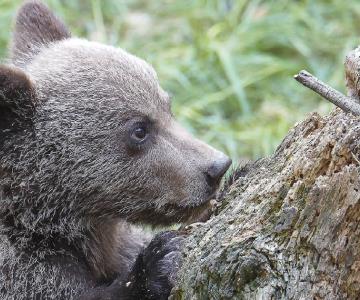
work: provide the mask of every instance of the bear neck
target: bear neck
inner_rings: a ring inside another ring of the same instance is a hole
[[[62,224],[62,230],[57,230],[58,224],[53,223],[44,225],[38,224],[40,229],[25,227],[16,221],[17,217],[8,215],[5,217],[1,217],[1,225],[0,227],[1,235],[5,236],[16,249],[37,256],[43,257],[57,255],[69,255],[75,257],[80,260],[85,260],[93,275],[98,281],[106,281],[120,275],[117,270],[126,270],[131,260],[132,263],[132,257],[126,257],[125,245],[121,243],[121,230],[119,226],[120,220],[89,222],[90,221],[75,222],[71,220],[67,220],[67,231]]]
[[[0,145],[0,234],[8,239],[14,247],[23,251],[44,257],[50,255],[67,254],[80,256],[86,260],[89,267],[97,279],[102,280],[115,276],[117,270],[124,270],[133,259],[132,255],[122,250],[129,246],[118,235],[126,235],[127,225],[118,226],[121,220],[107,216],[106,218],[86,217],[84,211],[80,211],[76,205],[79,195],[73,192],[74,186],[67,187],[58,185],[58,170],[52,167],[50,171],[39,169],[38,162],[46,155],[39,152],[34,140],[19,135],[14,139],[9,140],[9,144]],[[16,140],[17,147],[13,146]]]

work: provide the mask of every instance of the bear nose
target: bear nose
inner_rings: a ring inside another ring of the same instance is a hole
[[[220,180],[230,166],[232,162],[232,160],[228,157],[223,154],[213,162],[210,166],[206,172],[207,177],[209,185],[211,185],[218,184]]]

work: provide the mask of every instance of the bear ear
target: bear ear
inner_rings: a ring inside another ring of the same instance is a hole
[[[35,94],[33,86],[27,75],[19,69],[3,65],[0,65],[0,131],[11,131],[23,128],[31,124],[35,108]]]
[[[41,47],[48,45],[52,42],[70,38],[70,33],[64,24],[51,12],[47,6],[39,1],[33,1],[26,1],[19,10],[16,18],[11,51],[11,57],[14,64],[19,66],[23,66],[40,51]]]

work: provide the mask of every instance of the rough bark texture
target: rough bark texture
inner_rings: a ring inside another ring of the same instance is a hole
[[[188,238],[184,252],[184,263],[179,273],[178,282],[170,298],[174,300],[187,299],[360,299],[360,182],[359,178],[360,164],[360,118],[337,110],[325,117],[313,114],[292,129],[272,156],[247,165],[237,172],[235,182],[228,188],[220,209],[209,221],[194,228]]]

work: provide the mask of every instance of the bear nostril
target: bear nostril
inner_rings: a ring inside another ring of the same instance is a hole
[[[210,166],[206,172],[206,176],[207,182],[211,185],[217,184],[228,169],[230,166],[232,162],[232,160],[228,157],[224,155],[222,155],[222,157],[218,159]]]

